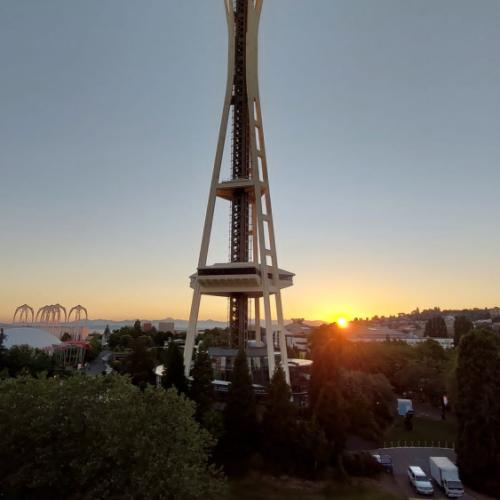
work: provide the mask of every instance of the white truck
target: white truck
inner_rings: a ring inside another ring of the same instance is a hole
[[[446,457],[430,457],[429,460],[431,475],[436,482],[444,491],[447,497],[453,498],[457,498],[464,495],[464,489],[459,477],[458,468]]]

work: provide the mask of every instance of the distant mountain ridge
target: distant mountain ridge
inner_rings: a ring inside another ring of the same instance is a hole
[[[88,326],[90,331],[103,331],[108,324],[111,330],[118,329],[127,326],[132,326],[136,320],[118,320],[96,319],[94,320],[88,320]],[[141,322],[146,321],[151,322],[157,329],[159,322],[174,322],[176,330],[186,330],[188,326],[188,320],[182,319],[176,319],[169,317],[168,318],[152,320],[146,319],[140,319]],[[199,320],[197,325],[198,329],[219,328],[226,328],[228,322],[209,319],[206,320]],[[312,326],[317,326],[322,324],[325,322],[314,320],[315,321],[304,320],[305,323]],[[13,325],[9,323],[0,323],[0,327],[5,328],[13,327]],[[290,320],[285,320],[286,325],[292,321]]]

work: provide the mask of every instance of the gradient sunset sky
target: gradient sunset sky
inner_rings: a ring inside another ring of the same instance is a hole
[[[464,307],[500,305],[500,6],[499,0],[265,0],[260,31],[260,88],[280,267],[296,273],[295,286],[284,291],[285,317],[331,320],[335,317],[395,313],[419,306]],[[222,0],[22,0],[2,0],[0,12],[0,320],[9,321],[16,306],[25,303],[38,307],[48,303],[84,304],[93,319],[188,317],[191,295],[187,277],[195,271],[225,88],[227,37]],[[220,205],[211,262],[228,260],[229,207]],[[227,304],[222,298],[203,301],[200,318],[227,319]]]

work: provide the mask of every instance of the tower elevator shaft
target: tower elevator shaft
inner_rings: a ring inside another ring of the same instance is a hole
[[[248,7],[248,0],[234,0],[234,6],[235,60],[233,90],[231,102],[233,119],[232,126],[232,154],[231,175],[232,179],[248,179],[250,175],[250,131],[246,74],[246,46]],[[249,262],[250,232],[250,201],[248,192],[243,189],[234,191],[231,203],[230,262]],[[229,296],[230,322],[230,342],[232,347],[242,348],[248,335],[248,297],[243,293],[234,293]]]

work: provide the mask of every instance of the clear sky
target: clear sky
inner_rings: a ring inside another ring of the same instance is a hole
[[[463,307],[500,305],[500,2],[496,0],[265,0],[260,31],[260,87],[280,266],[296,273],[295,287],[284,291],[285,315],[330,320],[343,313],[351,316],[395,313],[419,306]],[[22,0],[0,1],[0,320],[10,320],[15,306],[26,302],[36,308],[47,303],[86,304],[92,318],[187,318],[192,295],[187,282],[196,265],[225,86],[227,38],[222,0]],[[220,205],[213,259],[227,260],[228,206]],[[228,306],[223,299],[204,301],[200,318],[226,319]]]

